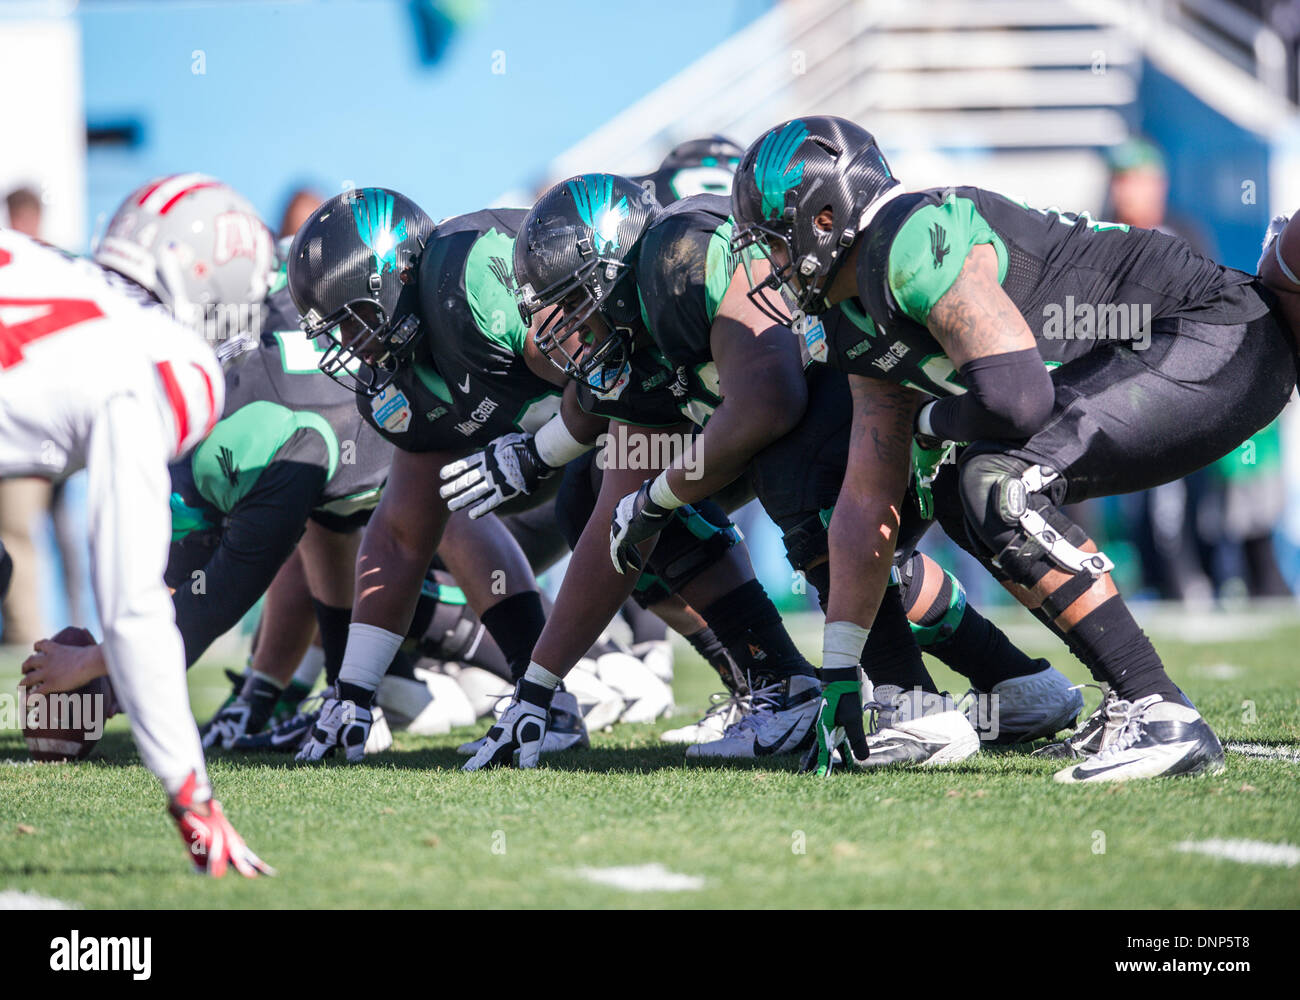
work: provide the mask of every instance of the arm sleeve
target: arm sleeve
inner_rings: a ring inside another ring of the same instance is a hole
[[[197,728],[189,705],[182,641],[173,619],[172,604],[163,581],[170,536],[169,485],[166,436],[155,405],[137,396],[125,394],[113,397],[94,420],[87,447],[88,493],[87,500],[93,587],[104,631],[103,650],[116,696],[129,718],[135,740],[145,765],[159,778],[169,795],[175,793],[193,770],[201,786],[208,783]]]
[[[942,398],[930,410],[930,423],[936,435],[945,440],[963,442],[985,439],[1004,440],[1026,440],[1042,428],[1050,418],[1054,405],[1054,385],[1037,349],[1031,348],[971,360],[961,368],[960,374],[968,390],[965,394]]]
[[[256,484],[227,515],[219,546],[198,577],[185,582],[174,594],[176,621],[184,640],[186,664],[194,663],[215,639],[236,625],[267,588],[299,540],[313,507],[318,503],[328,474],[321,464],[303,460],[301,454],[293,460],[275,459],[262,471]],[[312,431],[298,432],[316,437]]]

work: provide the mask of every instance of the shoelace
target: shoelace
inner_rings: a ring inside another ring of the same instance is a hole
[[[1108,745],[1103,747],[1094,759],[1100,761],[1112,759],[1129,748],[1140,739],[1144,731],[1143,714],[1152,702],[1153,695],[1135,702],[1124,701],[1116,697],[1111,703],[1106,713],[1106,724],[1114,727],[1116,734]]]
[[[751,688],[747,704],[742,707],[742,716],[724,731],[724,737],[735,735],[758,726],[766,716],[774,713],[779,703],[781,692],[784,686],[783,681],[757,688]]]

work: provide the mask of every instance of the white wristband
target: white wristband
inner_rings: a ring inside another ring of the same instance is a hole
[[[561,416],[557,414],[538,430],[534,437],[534,445],[541,460],[551,468],[560,468],[594,447],[594,443],[587,444],[579,441],[570,433]]]
[[[677,497],[670,488],[667,479],[668,474],[666,469],[652,482],[649,491],[649,499],[663,508],[671,510],[683,506],[685,502]]]
[[[870,630],[847,621],[826,622],[824,630],[822,667],[834,669],[854,668],[858,666]]]
[[[932,400],[924,405],[918,413],[916,422],[919,433],[932,438],[939,436],[934,432],[930,419],[932,410],[939,400]]]
[[[338,681],[357,685],[371,691],[375,691],[403,641],[403,636],[379,627],[362,623],[353,622],[349,626],[348,637]]]

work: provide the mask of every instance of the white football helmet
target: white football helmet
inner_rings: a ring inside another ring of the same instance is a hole
[[[134,191],[117,209],[93,255],[96,262],[123,275],[147,290],[183,322],[202,330],[210,340],[223,340],[251,329],[255,334],[263,303],[274,279],[278,264],[273,236],[247,199],[220,181],[205,175],[190,172],[157,179]]]

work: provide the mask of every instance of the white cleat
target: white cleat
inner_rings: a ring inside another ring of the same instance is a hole
[[[630,649],[631,654],[638,658],[654,675],[666,684],[671,684],[674,674],[674,655],[671,642],[665,638],[661,640],[651,640],[635,644]]]
[[[382,708],[374,704],[371,709],[371,726],[364,747],[364,754],[370,755],[384,752],[392,748],[394,742],[391,730]]]
[[[925,693],[918,690],[906,691],[894,685],[882,685],[875,688],[875,701],[866,706],[877,711],[876,725],[867,739],[869,756],[856,764],[864,768],[885,767],[900,764],[935,766],[963,761],[977,753],[980,746],[979,736],[965,714],[957,709],[952,698],[946,694]]]
[[[385,674],[376,692],[375,703],[384,709],[392,725],[418,735],[442,735],[457,727],[473,725],[477,718],[471,703],[457,680],[443,673],[416,666],[413,679]]]
[[[622,695],[599,678],[595,671],[596,661],[584,657],[565,677],[565,688],[576,697],[580,713],[589,731],[601,731],[618,720],[626,705]]]
[[[1195,708],[1183,703],[1167,701],[1154,694],[1132,702],[1115,699],[1106,706],[1107,726],[1113,734],[1101,751],[1056,773],[1054,779],[1061,783],[1114,782],[1148,778],[1220,773],[1224,768],[1224,753],[1219,740]]]
[[[800,752],[807,749],[815,735],[813,725],[821,703],[821,683],[814,677],[800,675],[754,691],[746,712],[716,740],[690,745],[686,751],[686,757],[750,759]]]
[[[455,680],[466,696],[476,719],[481,718],[489,714],[498,714],[494,710],[502,698],[509,699],[513,693],[513,685],[508,681],[489,671],[477,666],[469,666],[448,662],[443,665],[443,671]]]
[[[1053,736],[1059,731],[1073,726],[1083,708],[1083,696],[1069,679],[1052,667],[1048,666],[1037,673],[1007,679],[998,683],[988,692],[980,692],[972,688],[961,700],[961,706],[982,740],[994,744],[1015,744]]]
[[[698,722],[665,732],[660,737],[662,742],[677,744],[697,744],[713,742],[722,738],[728,728],[738,722],[748,706],[749,695],[738,695],[732,692],[720,692],[711,696],[712,707]]]
[[[648,723],[671,713],[673,704],[671,688],[659,678],[638,658],[628,653],[610,652],[597,657],[595,673],[599,680],[622,696],[625,704],[618,721],[630,723]]]

